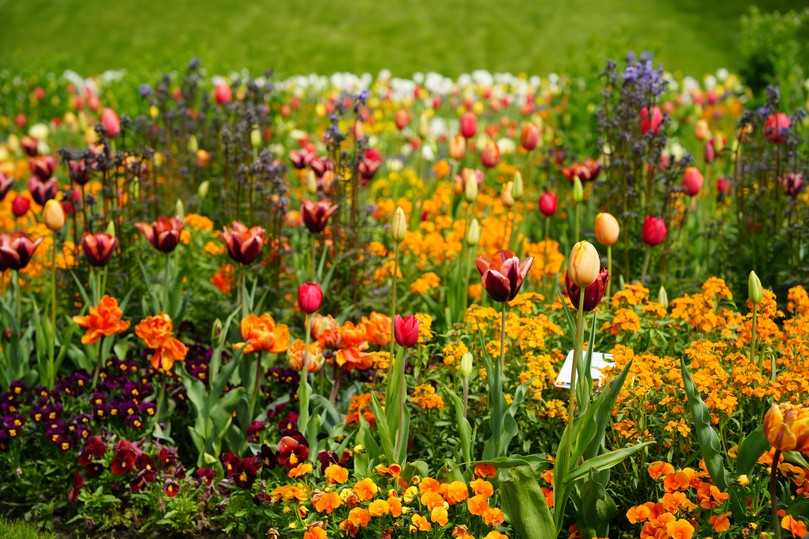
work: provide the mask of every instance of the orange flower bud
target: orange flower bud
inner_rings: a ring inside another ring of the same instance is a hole
[[[586,241],[580,241],[573,246],[569,259],[568,274],[575,285],[579,287],[588,287],[595,281],[599,274],[600,270],[600,260],[598,252],[592,244]]]
[[[603,212],[596,215],[594,227],[596,240],[601,244],[607,246],[614,245],[618,240],[620,232],[620,227],[618,222],[614,216],[609,213]]]

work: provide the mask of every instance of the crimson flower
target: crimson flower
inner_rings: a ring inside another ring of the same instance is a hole
[[[600,271],[594,282],[588,286],[585,290],[583,306],[584,311],[591,311],[599,304],[605,293],[609,279],[609,274],[607,268],[601,267]],[[566,292],[571,303],[574,309],[578,309],[579,303],[580,288],[571,280],[568,272],[565,272],[565,280]]]
[[[418,344],[419,332],[419,325],[418,320],[415,315],[401,316],[396,314],[394,321],[394,334],[396,342],[402,347],[409,348],[416,346]]]
[[[81,245],[85,255],[90,264],[96,267],[104,266],[110,259],[117,245],[117,238],[105,232],[89,233],[82,235]]]
[[[179,218],[162,216],[157,219],[154,223],[137,223],[135,226],[152,245],[156,249],[165,253],[169,253],[173,251],[179,243],[181,234],[184,224]]]
[[[311,314],[317,311],[321,307],[323,299],[323,293],[319,284],[315,282],[306,282],[299,285],[298,290],[298,305],[302,312],[307,314]]]
[[[662,218],[653,216],[646,216],[643,224],[642,233],[642,241],[650,246],[655,246],[665,241],[667,234],[667,228],[665,222]]]
[[[304,201],[301,208],[302,220],[311,233],[321,233],[325,228],[329,219],[337,210],[338,206],[325,200],[316,202],[310,201]]]
[[[764,128],[764,136],[770,141],[776,144],[780,144],[785,142],[791,123],[789,116],[782,112],[769,115],[766,120]]]
[[[533,263],[533,257],[528,257],[522,261],[509,251],[504,250],[499,252],[495,258],[491,259],[483,257],[477,257],[476,264],[484,287],[492,299],[499,302],[506,302],[512,300],[518,293]]]
[[[223,229],[223,237],[229,254],[232,259],[244,265],[248,265],[254,262],[260,256],[265,240],[265,231],[262,227],[256,226],[249,228],[240,222],[234,221],[231,226]]]
[[[545,217],[549,217],[554,215],[556,211],[557,207],[557,195],[554,193],[549,191],[543,193],[540,197],[538,202],[539,210]]]
[[[382,157],[379,151],[374,148],[367,148],[363,154],[358,166],[359,173],[364,180],[368,180],[372,179],[382,164]]]
[[[134,469],[139,456],[142,452],[136,444],[125,440],[120,440],[115,447],[115,453],[111,465],[111,470],[114,475],[120,476]]]
[[[39,238],[33,242],[26,234],[19,232],[11,234],[0,234],[0,272],[5,271],[7,269],[16,270],[20,270],[26,267],[30,261],[34,253],[43,240],[43,238]]]

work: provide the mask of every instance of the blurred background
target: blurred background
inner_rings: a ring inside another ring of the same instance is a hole
[[[386,68],[401,76],[432,70],[451,76],[477,69],[545,74],[551,72],[577,73],[600,70],[606,58],[621,58],[628,50],[653,52],[670,72],[700,75],[723,67],[738,71],[755,61],[742,36],[751,32],[749,15],[754,5],[765,18],[768,13],[806,7],[809,2],[791,0],[547,0],[543,1],[419,0],[392,3],[373,0],[334,1],[328,0],[227,2],[211,0],[173,0],[158,2],[131,0],[0,0],[0,67],[21,72],[72,69],[86,76],[110,69],[126,68],[132,75],[147,74],[183,67],[190,57],[199,57],[211,73],[222,73],[243,68],[256,72],[273,67],[279,75],[344,71],[375,73]],[[784,22],[775,22],[776,28],[758,30],[759,48],[779,47],[779,31],[799,31],[808,36],[809,28],[784,28]]]

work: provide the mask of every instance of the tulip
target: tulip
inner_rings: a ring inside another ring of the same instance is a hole
[[[8,269],[15,270],[20,270],[26,267],[30,261],[34,253],[43,240],[43,238],[39,238],[33,242],[25,233],[18,232],[12,234],[0,233],[0,273]]]
[[[787,134],[788,134],[791,122],[789,116],[781,112],[769,115],[766,120],[764,128],[764,136],[770,141],[776,144],[780,144],[786,141]]]
[[[491,298],[498,302],[508,302],[516,297],[533,263],[533,258],[529,257],[521,261],[509,251],[500,251],[495,258],[477,257],[476,266],[481,276],[482,284]]]
[[[462,116],[460,120],[460,133],[465,139],[469,139],[475,136],[477,130],[476,119],[475,115],[471,112],[465,112]]]
[[[409,112],[405,109],[398,109],[395,115],[395,125],[400,131],[404,129],[410,123],[411,119]]]
[[[708,140],[711,136],[710,130],[706,120],[701,119],[696,122],[695,127],[695,136],[698,140],[703,141]]]
[[[20,144],[23,150],[28,156],[33,157],[39,154],[39,144],[36,138],[29,136],[24,136],[21,141]]]
[[[265,231],[262,227],[256,226],[249,228],[240,222],[234,221],[231,226],[223,229],[223,238],[230,257],[235,261],[245,265],[251,264],[260,256],[265,240]]]
[[[470,223],[467,232],[466,238],[465,238],[467,245],[472,246],[477,245],[480,240],[480,226],[478,220],[475,218],[473,218]]]
[[[250,133],[250,139],[252,148],[259,148],[262,143],[262,134],[260,130],[257,126],[254,126]]]
[[[0,203],[4,200],[14,183],[13,179],[9,178],[0,171]]]
[[[43,210],[43,220],[48,229],[54,232],[58,231],[64,226],[65,220],[65,214],[63,209],[61,203],[54,199],[50,199],[46,203]]]
[[[508,182],[503,185],[501,193],[501,201],[503,205],[507,208],[512,208],[515,202],[513,195],[513,182]]]
[[[34,201],[40,206],[44,206],[47,201],[54,198],[58,191],[58,183],[55,178],[51,178],[46,181],[42,181],[36,176],[32,176],[29,180],[28,185],[28,189]]]
[[[702,174],[696,167],[691,166],[686,168],[682,179],[684,191],[691,197],[696,196],[702,188],[704,181]]]
[[[117,238],[112,234],[104,232],[91,233],[87,232],[82,236],[81,245],[88,262],[93,266],[98,267],[105,266],[110,259],[117,245]]]
[[[182,221],[176,217],[171,217],[161,216],[153,223],[136,223],[135,226],[151,244],[156,249],[165,253],[170,253],[175,249],[179,242],[181,233],[184,225]]]
[[[522,177],[521,172],[517,171],[514,176],[512,188],[512,196],[514,200],[520,200],[524,193],[524,186]]]
[[[669,303],[667,293],[664,287],[661,285],[660,290],[659,288],[657,302],[662,305],[664,309],[668,309]]]
[[[557,196],[552,192],[544,192],[540,197],[538,203],[539,209],[542,214],[546,217],[550,217],[554,215],[556,211],[557,207]]]
[[[724,177],[720,177],[717,181],[717,190],[720,195],[725,196],[729,194],[731,190],[731,181]]]
[[[788,196],[795,199],[803,189],[804,185],[803,175],[799,173],[789,173],[784,178],[783,182],[784,188]]]
[[[407,220],[404,211],[401,207],[397,207],[394,213],[391,224],[391,237],[397,242],[404,240],[407,230]]]
[[[573,191],[573,198],[574,202],[579,203],[583,201],[584,197],[582,181],[580,179],[577,175],[574,180]]]
[[[603,212],[596,215],[594,228],[596,240],[601,244],[605,246],[611,246],[615,244],[619,238],[620,228],[618,221],[609,213]]]
[[[232,90],[229,84],[223,81],[216,83],[214,90],[214,97],[217,104],[222,105],[227,103],[232,100]]]
[[[30,206],[30,200],[20,195],[17,195],[12,202],[12,213],[18,218],[23,217],[27,212]]]
[[[464,183],[464,192],[467,202],[474,202],[478,196],[478,181],[476,175],[468,169],[464,169],[462,175]]]
[[[418,320],[415,315],[410,315],[403,317],[396,314],[394,321],[394,334],[396,342],[401,346],[407,348],[412,348],[418,344],[419,332],[419,325]]]
[[[322,232],[328,224],[328,220],[337,210],[338,206],[330,203],[330,201],[322,200],[317,202],[308,201],[304,201],[301,208],[301,212],[304,224],[310,232],[316,234]]]
[[[600,268],[600,261],[598,253],[594,246],[587,241],[580,241],[573,246],[570,254],[567,274],[573,283],[578,287],[587,287],[595,281],[599,274]]]
[[[68,161],[69,176],[71,181],[81,186],[86,184],[89,180],[88,170],[85,161],[82,159]]]
[[[539,140],[539,130],[535,124],[531,123],[528,123],[523,126],[520,138],[520,145],[527,151],[533,151],[538,146]]]
[[[53,157],[49,156],[41,156],[32,158],[28,161],[30,173],[40,180],[44,182],[51,178],[53,175],[56,167],[56,163]]]
[[[781,452],[797,450],[809,454],[809,408],[790,404],[780,404],[773,403],[764,418],[764,432],[771,446]]]
[[[364,180],[368,180],[372,179],[378,170],[382,163],[382,158],[380,152],[374,148],[367,148],[363,154],[358,166],[358,170],[361,176]]]
[[[292,150],[289,154],[289,158],[294,168],[301,170],[305,168],[311,163],[315,156],[310,152],[306,150]]]
[[[496,167],[500,159],[500,152],[498,146],[494,140],[487,140],[481,152],[481,163],[486,168],[492,168]]]
[[[654,135],[658,135],[663,121],[663,115],[660,108],[656,106],[653,106],[650,113],[648,107],[643,107],[640,112],[640,129],[642,134],[646,134],[650,132]]]
[[[306,282],[299,285],[297,299],[298,305],[302,312],[309,314],[316,312],[321,307],[323,299],[323,293],[319,284],[315,282]]]
[[[101,125],[106,136],[112,138],[119,136],[121,130],[119,117],[115,111],[110,108],[106,108],[102,111],[101,120]]]
[[[464,378],[468,378],[471,376],[473,368],[473,357],[472,353],[467,351],[462,355],[460,363],[460,372]]]
[[[608,286],[609,278],[609,271],[605,268],[600,268],[593,282],[584,288],[583,310],[587,312],[592,311],[601,301],[604,296]],[[580,288],[574,281],[569,272],[565,273],[565,280],[566,292],[571,303],[574,308],[579,308]]]
[[[662,218],[653,216],[646,216],[643,224],[642,233],[642,241],[649,246],[655,246],[665,241],[667,234],[667,228],[665,222]]]
[[[754,271],[751,271],[749,275],[748,282],[748,292],[749,298],[754,305],[759,304],[763,298],[763,289],[760,280]]]
[[[204,200],[207,196],[209,191],[210,184],[210,180],[206,180],[199,184],[197,191],[197,195],[200,200]]]
[[[705,143],[704,152],[704,159],[706,163],[711,163],[714,161],[716,154],[716,149],[713,140],[709,140]]]
[[[466,140],[461,134],[457,134],[451,138],[449,142],[449,154],[451,158],[457,161],[461,161],[464,157],[466,149]]]

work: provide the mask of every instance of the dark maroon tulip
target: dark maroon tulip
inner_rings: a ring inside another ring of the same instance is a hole
[[[397,314],[394,319],[394,334],[396,342],[401,346],[407,348],[413,347],[418,344],[419,332],[419,325],[418,320],[415,315],[410,315],[403,317]]]
[[[643,242],[650,246],[655,246],[665,241],[667,234],[667,227],[664,220],[662,218],[653,216],[646,216],[643,224],[642,235]]]
[[[477,257],[476,265],[481,277],[482,283],[487,292],[492,299],[499,302],[511,301],[517,295],[533,263],[532,256],[521,261],[509,251],[500,251],[494,259],[489,259],[485,257]]]
[[[301,212],[303,222],[310,232],[317,234],[323,231],[327,225],[329,219],[336,211],[338,206],[330,203],[330,201],[322,200],[317,202],[309,201],[304,201],[302,205]]]
[[[161,216],[153,223],[137,223],[135,226],[152,245],[156,249],[165,253],[170,253],[175,249],[180,240],[180,236],[184,226],[182,221],[176,217]]]
[[[29,136],[24,136],[21,141],[21,146],[23,150],[29,157],[33,157],[38,155],[38,142],[36,138]]]
[[[333,169],[333,163],[328,159],[318,157],[314,157],[310,160],[309,165],[310,167],[315,174],[317,178],[322,178],[324,174],[328,171]]]
[[[314,157],[312,153],[304,149],[300,150],[294,150],[290,151],[289,158],[294,168],[300,170],[306,168],[313,159]]]
[[[14,183],[14,180],[8,177],[1,172],[0,173],[0,203],[4,200]]]
[[[544,192],[540,197],[538,202],[539,210],[545,217],[549,217],[554,215],[556,211],[557,207],[557,197],[555,193],[551,192]]]
[[[20,232],[16,232],[12,234],[0,234],[0,272],[4,271],[8,269],[15,270],[21,270],[27,266],[36,250],[43,240],[43,238],[39,238],[33,242],[25,233]]]
[[[42,181],[46,181],[52,177],[56,166],[56,162],[52,156],[38,156],[29,159],[29,169],[32,174]]]
[[[248,265],[254,262],[260,256],[265,240],[265,230],[261,227],[257,226],[249,228],[240,222],[236,221],[232,223],[231,227],[223,229],[223,237],[229,254],[232,259],[244,265]]]
[[[584,311],[592,311],[600,302],[606,292],[609,276],[607,268],[601,267],[600,271],[594,282],[585,289],[583,307]],[[579,303],[580,289],[571,279],[567,271],[565,274],[565,282],[567,295],[574,309],[578,309]]]
[[[791,122],[789,116],[782,112],[769,115],[765,123],[764,130],[764,134],[767,139],[776,144],[780,144],[786,141],[787,134],[788,134]]]
[[[382,158],[380,152],[374,148],[369,148],[365,150],[362,158],[359,163],[358,168],[360,174],[363,179],[368,180],[372,179],[382,164]]]
[[[58,191],[58,183],[55,178],[51,178],[44,181],[40,179],[36,176],[32,176],[29,180],[28,185],[28,189],[34,201],[39,205],[44,207],[45,203],[49,200],[55,198]]]
[[[299,285],[297,299],[298,305],[302,312],[309,314],[316,312],[321,307],[323,299],[323,293],[319,284],[315,282],[306,282]]]
[[[89,176],[86,164],[83,159],[78,159],[68,161],[69,175],[71,180],[78,185],[84,185],[89,181]]]
[[[91,265],[98,267],[106,265],[112,255],[117,244],[117,238],[105,232],[98,232],[96,233],[85,233],[82,238],[81,243],[82,248],[87,259]]]

